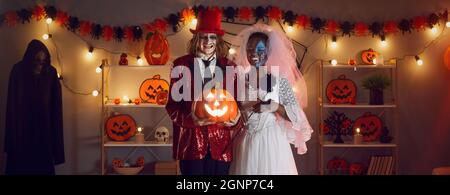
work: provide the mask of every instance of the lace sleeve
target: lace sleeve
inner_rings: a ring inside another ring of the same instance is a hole
[[[310,125],[305,114],[299,105],[291,86],[287,79],[281,78],[280,81],[280,103],[284,106],[286,113],[289,118],[291,122],[286,122],[284,127],[286,128],[287,132],[287,136],[290,142],[294,144],[297,148],[299,154],[304,154],[307,150],[305,142],[311,139],[311,134],[313,130]]]

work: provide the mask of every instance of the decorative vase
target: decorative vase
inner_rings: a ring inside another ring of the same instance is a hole
[[[343,139],[342,138],[340,133],[337,133],[335,138],[334,143],[344,143]]]
[[[384,104],[383,91],[382,89],[370,89],[370,100],[369,104],[372,105],[382,105]]]

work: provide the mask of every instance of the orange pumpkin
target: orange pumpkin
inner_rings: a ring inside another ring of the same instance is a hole
[[[333,173],[346,173],[348,169],[348,163],[345,159],[337,157],[334,157],[334,158],[328,161],[327,165],[327,169]]]
[[[115,115],[108,118],[105,124],[105,127],[107,135],[111,140],[118,141],[125,141],[129,139],[136,134],[136,123],[134,119],[129,115],[123,114],[118,114],[120,115]]]
[[[166,64],[169,58],[169,47],[167,39],[160,33],[157,31],[153,32],[150,32],[147,36],[147,41],[145,45],[144,52],[145,57],[149,65],[162,65]]]
[[[356,60],[354,59],[349,59],[348,64],[349,65],[353,65],[351,66],[356,65]]]
[[[340,75],[337,79],[331,80],[328,84],[326,90],[326,95],[328,100],[333,104],[344,104],[348,103],[355,104],[356,100],[357,93],[357,89],[356,85],[352,80],[348,79],[347,79],[345,75]]]
[[[205,94],[206,97],[199,99],[192,104],[193,105],[192,109],[195,117],[202,121],[207,121],[219,123],[228,122],[235,119],[238,114],[238,109],[237,104],[233,97],[229,92],[223,89],[218,90],[212,89],[209,93]]]
[[[368,49],[368,50],[363,51],[361,57],[364,64],[370,65],[374,65],[376,64],[376,60],[379,54],[377,53],[379,52],[377,52],[372,49]]]
[[[447,69],[450,70],[450,45],[446,50],[444,54],[444,64],[445,64]]]
[[[157,103],[157,97],[158,93],[163,92],[168,92],[169,88],[169,83],[165,80],[160,78],[160,75],[156,75],[150,79],[146,79],[141,85],[139,90],[140,98],[141,98],[143,102],[151,103],[153,104]]]
[[[380,138],[382,131],[382,123],[381,119],[377,116],[369,112],[365,112],[364,115],[355,120],[353,127],[354,132],[356,132],[356,128],[360,128],[360,131],[363,136],[363,140],[366,142],[376,141]]]
[[[135,106],[136,105],[139,105],[141,101],[140,98],[136,98],[134,101]]]
[[[124,161],[121,159],[116,158],[114,159],[113,159],[112,163],[113,167],[123,167],[124,165]]]
[[[160,91],[162,92],[158,92],[156,99],[156,103],[159,105],[163,105],[167,104],[169,95],[168,91]]]
[[[144,158],[145,157],[141,156],[136,160],[136,166],[139,167],[144,166],[145,163]]]
[[[115,98],[114,100],[114,104],[120,104],[121,102],[120,98]]]

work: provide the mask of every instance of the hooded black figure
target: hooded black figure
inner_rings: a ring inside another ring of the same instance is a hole
[[[64,155],[63,132],[61,86],[59,82],[56,69],[50,65],[51,61],[49,51],[43,43],[37,40],[32,40],[28,46],[22,61],[15,64],[10,74],[7,103],[5,133],[5,151],[7,154],[6,174],[55,174],[54,165],[64,163],[65,159]]]

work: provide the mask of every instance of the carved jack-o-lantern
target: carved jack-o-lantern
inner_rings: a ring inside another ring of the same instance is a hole
[[[166,127],[162,126],[158,128],[155,131],[155,138],[158,143],[167,143],[169,141],[170,135],[169,131]]]
[[[198,100],[194,102],[192,110],[194,111],[194,116],[200,120],[210,121],[218,123],[227,122],[233,120],[237,117],[238,113],[238,109],[237,104],[233,97],[229,92],[223,89],[218,90],[212,89],[202,100]]]
[[[144,166],[145,163],[144,158],[145,157],[141,156],[136,160],[136,166],[139,167]]]
[[[156,99],[156,103],[159,105],[163,105],[167,104],[169,96],[169,92],[167,91],[162,91],[158,93]]]
[[[112,163],[113,167],[123,167],[124,165],[124,161],[121,159],[116,158],[114,159],[113,159]]]
[[[367,111],[364,115],[355,120],[353,127],[356,132],[356,128],[360,128],[360,131],[363,136],[363,140],[367,142],[374,141],[378,140],[382,132],[382,123],[381,119],[377,116],[368,112]]]
[[[374,65],[376,64],[376,60],[379,54],[377,53],[379,52],[377,52],[372,49],[368,49],[368,50],[363,51],[361,57],[364,64],[370,65]]]
[[[342,158],[336,157],[334,157],[334,158],[328,161],[327,165],[327,169],[332,172],[335,172],[346,173],[348,169],[348,164],[346,160]]]
[[[449,71],[450,69],[450,45],[446,50],[444,54],[444,63]]]
[[[160,75],[156,75],[150,79],[146,79],[141,85],[139,90],[140,98],[145,102],[151,103],[153,104],[157,103],[157,97],[158,93],[163,92],[168,92],[169,88],[169,83],[165,80],[160,78]]]
[[[160,33],[158,31],[154,32],[151,32],[147,37],[147,41],[145,45],[144,52],[145,57],[149,65],[162,65],[166,64],[169,58],[169,47],[167,39]]]
[[[340,75],[338,78],[333,80],[328,83],[326,90],[326,95],[328,100],[333,104],[344,104],[348,103],[355,104],[356,100],[357,90],[356,84],[351,80],[346,78],[345,75]]]
[[[108,118],[105,124],[106,133],[111,140],[118,141],[125,141],[135,135],[136,131],[136,123],[134,119],[129,115],[123,114],[119,114],[121,115],[110,116],[112,117]]]
[[[362,175],[363,173],[363,165],[360,163],[351,163],[349,167],[349,175]]]

